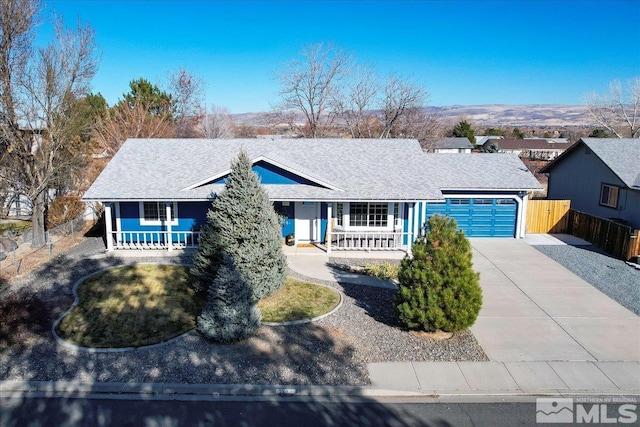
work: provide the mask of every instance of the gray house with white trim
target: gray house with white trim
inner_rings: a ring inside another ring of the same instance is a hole
[[[454,217],[466,235],[480,237],[524,237],[527,199],[529,192],[540,189],[540,185],[516,156],[505,154],[467,154],[455,156],[423,153],[417,140],[401,139],[129,139],[123,145],[84,196],[84,200],[104,203],[108,249],[178,248],[196,246],[200,228],[204,225],[211,198],[223,190],[231,161],[243,149],[252,160],[254,172],[258,174],[276,209],[285,219],[282,231],[283,237],[293,235],[296,242],[323,244],[327,249],[408,250],[427,218],[436,213]]]
[[[619,139],[583,138],[569,148],[560,156],[540,171],[549,174],[548,199],[570,199],[572,209],[603,218],[611,219],[625,223],[636,229],[640,229],[640,139]]]

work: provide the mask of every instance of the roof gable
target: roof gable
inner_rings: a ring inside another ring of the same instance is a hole
[[[334,190],[343,191],[339,187],[314,177],[310,176],[303,172],[297,171],[294,167],[290,167],[268,158],[261,156],[252,161],[252,170],[257,174],[260,179],[261,184],[269,185],[273,184],[280,185],[291,185],[300,184],[304,185],[317,186]],[[187,191],[202,186],[216,184],[226,184],[231,169],[227,169],[186,187],[181,191]]]
[[[540,172],[548,173],[563,162],[564,159],[572,155],[576,152],[578,147],[586,147],[595,155],[628,187],[635,190],[640,190],[640,139],[634,138],[583,138],[570,147],[561,155],[555,160],[543,168]]]

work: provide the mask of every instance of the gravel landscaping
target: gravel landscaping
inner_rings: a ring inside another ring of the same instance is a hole
[[[616,301],[636,314],[640,315],[640,271],[621,260],[612,257],[595,246],[547,245],[537,245],[532,246],[565,267]]]
[[[452,338],[436,340],[401,329],[396,323],[391,302],[394,291],[344,283],[324,282],[289,272],[290,276],[335,287],[344,294],[344,305],[334,314],[316,322],[297,326],[263,326],[250,340],[230,345],[210,344],[193,331],[166,344],[124,352],[90,353],[69,348],[54,341],[51,331],[52,323],[70,307],[73,301],[71,290],[74,283],[86,275],[105,268],[136,262],[188,263],[189,257],[121,258],[104,256],[103,240],[90,238],[31,273],[13,280],[10,285],[1,287],[0,298],[18,295],[21,299],[30,300],[37,314],[47,319],[19,329],[19,336],[0,337],[5,340],[0,355],[0,380],[75,380],[85,382],[157,382],[180,383],[269,384],[359,385],[370,384],[365,363],[392,361],[480,361],[488,359],[470,332],[455,334]]]

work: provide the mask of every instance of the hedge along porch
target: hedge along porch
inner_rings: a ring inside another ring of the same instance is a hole
[[[340,139],[207,140],[201,139],[131,139],[126,141],[85,195],[84,200],[104,202],[108,250],[159,248],[170,250],[197,246],[199,231],[204,224],[212,196],[223,190],[231,161],[243,148],[252,160],[253,167],[283,220],[282,236],[294,235],[296,243],[322,243],[327,249],[408,250],[428,216],[437,213],[453,216],[468,236],[503,237],[523,237],[525,208],[529,191],[541,188],[516,155],[500,154],[426,154],[415,140],[393,139],[358,140]]]

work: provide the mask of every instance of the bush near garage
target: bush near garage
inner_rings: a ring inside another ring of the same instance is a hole
[[[433,332],[439,330],[450,332],[462,331],[474,324],[482,304],[482,293],[479,283],[479,274],[472,269],[472,260],[471,245],[462,231],[457,230],[456,221],[451,218],[434,215],[428,221],[420,236],[416,239],[412,249],[412,257],[407,257],[402,261],[399,274],[399,289],[395,297],[394,302],[400,322],[408,328]]]

